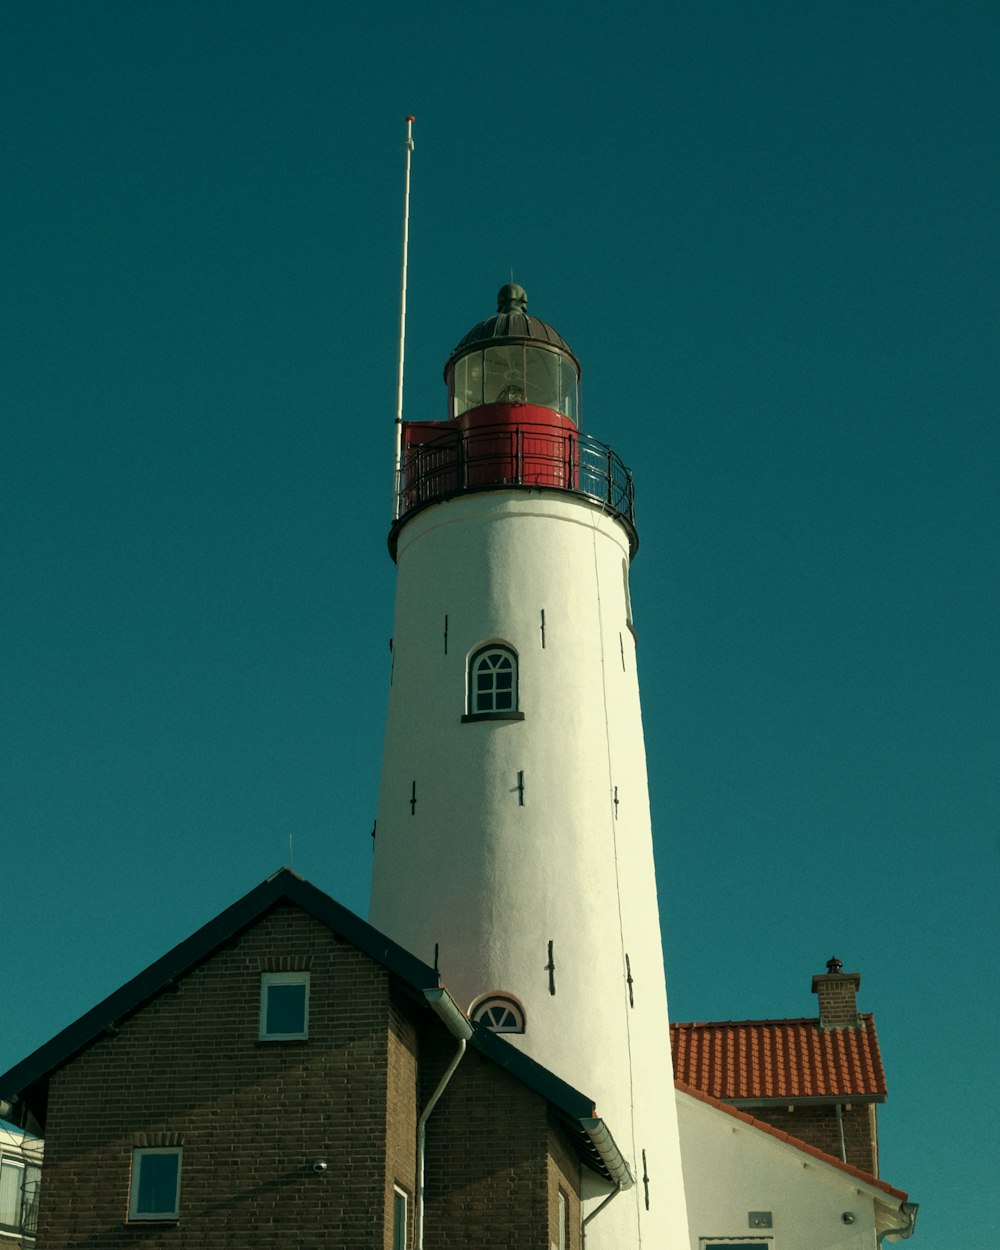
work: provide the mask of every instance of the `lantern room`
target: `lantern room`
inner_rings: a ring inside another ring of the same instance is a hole
[[[625,523],[633,553],[636,547],[631,473],[608,446],[579,431],[581,366],[567,343],[549,324],[527,313],[527,296],[522,286],[510,282],[499,291],[496,314],[476,324],[460,341],[445,363],[444,376],[448,391],[448,417],[442,421],[405,421],[397,471],[396,513],[389,538],[390,551],[395,555],[397,534],[409,518],[421,509],[476,490],[559,491],[584,496]]]
[[[526,404],[551,409],[579,426],[580,366],[565,340],[550,325],[526,313],[527,295],[522,287],[511,282],[499,290],[497,314],[475,325],[453,351],[443,371],[448,388],[449,417],[454,420],[479,407],[499,403]]]

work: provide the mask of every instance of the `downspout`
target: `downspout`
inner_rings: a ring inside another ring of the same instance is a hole
[[[614,1190],[588,1215],[583,1218],[582,1225],[585,1235],[587,1225],[610,1204],[610,1202],[622,1192],[623,1187],[620,1182],[616,1182]]]
[[[424,997],[458,1043],[456,1052],[418,1120],[417,1133],[417,1163],[416,1236],[417,1250],[423,1250],[425,1149],[426,1145],[426,1124],[465,1054],[467,1042],[472,1037],[472,1029],[468,1020],[445,989],[440,988],[424,990]]]
[[[907,1218],[907,1224],[897,1227],[891,1227],[877,1233],[877,1246],[881,1247],[884,1238],[888,1236],[896,1236],[902,1239],[907,1239],[913,1234],[919,1207],[919,1203],[904,1202],[900,1204],[899,1213]]]
[[[843,1119],[843,1110],[841,1102],[837,1102],[835,1106],[838,1131],[841,1161],[847,1164],[847,1158]]]

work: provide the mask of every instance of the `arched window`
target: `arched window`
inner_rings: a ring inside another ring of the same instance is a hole
[[[516,653],[509,647],[499,644],[489,644],[473,653],[469,660],[467,700],[468,712],[464,719],[523,719],[523,713],[518,712],[518,661]]]
[[[507,995],[488,995],[473,1003],[469,1016],[476,1022],[483,1024],[492,1031],[499,1033],[512,1033],[523,1034],[525,1030],[525,1018],[523,1009],[516,999]]]

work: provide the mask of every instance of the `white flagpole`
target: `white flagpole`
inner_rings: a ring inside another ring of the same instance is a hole
[[[400,512],[400,499],[402,483],[402,440],[404,357],[408,252],[408,230],[411,158],[414,147],[412,135],[414,116],[406,116],[407,125],[402,244],[397,392],[395,427],[395,447],[393,493],[393,520],[398,519]]]

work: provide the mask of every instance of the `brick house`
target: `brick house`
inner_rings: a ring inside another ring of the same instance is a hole
[[[439,983],[438,974],[288,869],[282,869],[0,1078],[0,1094],[17,1120],[45,1134],[47,1164],[38,1217],[37,1249],[197,1246],[201,1250],[264,1244],[301,1250],[370,1247],[391,1250],[420,1242],[434,1250],[483,1242],[510,1247],[536,1245],[578,1250],[582,1243],[581,1194],[616,1193],[633,1179],[592,1102],[482,1025],[471,1024]]]
[[[725,1244],[725,1239],[696,1240],[698,1226],[727,1227],[748,1246],[770,1246],[775,1206],[782,1208],[782,1245],[807,1245],[869,1246],[873,1237],[909,1237],[913,1232],[917,1209],[904,1192],[879,1179],[877,1105],[885,1101],[887,1088],[873,1017],[856,1011],[860,974],[843,972],[840,961],[830,960],[825,974],[812,977],[812,991],[818,995],[819,1015],[813,1018],[682,1023],[671,1024],[671,1045],[693,1246]],[[709,1174],[699,1164],[706,1157],[713,1161]],[[817,1226],[825,1223],[829,1230],[824,1241]]]
[[[675,1079],[877,1177],[878,1165],[877,1105],[885,1101],[887,1087],[872,1014],[858,1014],[856,1000],[861,974],[843,972],[839,960],[829,960],[827,974],[812,977],[812,989],[819,999],[819,1017],[797,1019],[675,1023],[670,1027]]]

